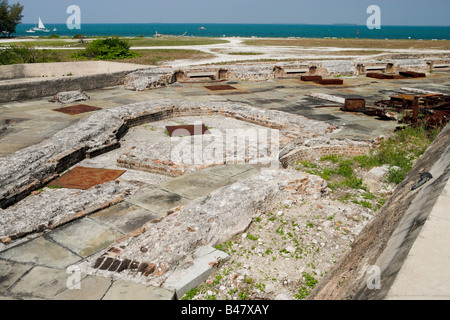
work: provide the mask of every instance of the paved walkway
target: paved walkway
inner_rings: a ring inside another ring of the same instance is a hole
[[[450,300],[450,214],[450,178],[444,189],[438,198],[427,220],[414,243],[401,269],[394,282],[391,286],[386,298],[389,300],[410,300],[441,299]]]
[[[206,252],[199,258],[204,265],[192,270],[187,270],[187,276],[179,278],[179,283],[170,283],[170,289],[153,287],[130,282],[116,281],[103,277],[75,273],[71,266],[100,252],[125,235],[139,228],[147,222],[160,219],[171,209],[186,204],[219,188],[228,185],[259,172],[252,165],[227,165],[192,173],[164,182],[155,189],[139,193],[119,204],[64,226],[8,249],[0,253],[0,299],[28,299],[121,300],[166,300],[175,298],[175,289],[181,290],[182,294],[188,290],[191,282],[194,286],[204,280],[214,269],[207,264],[212,259],[204,259],[213,252]]]

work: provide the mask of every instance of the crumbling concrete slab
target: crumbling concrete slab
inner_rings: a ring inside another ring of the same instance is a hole
[[[219,176],[202,172],[196,172],[181,177],[175,178],[160,185],[161,188],[180,195],[186,198],[193,200],[197,198],[205,195],[209,193],[214,190],[218,189],[231,183],[227,178],[223,178]]]
[[[326,183],[322,178],[297,171],[285,170],[266,170],[253,177],[208,193],[208,195],[198,198],[176,212],[156,224],[147,224],[139,234],[135,234],[122,238],[99,257],[94,257],[77,264],[91,274],[109,275],[122,280],[131,280],[156,286],[163,286],[170,275],[175,274],[174,279],[183,279],[178,285],[180,290],[189,283],[189,276],[184,275],[198,257],[205,255],[196,253],[199,247],[212,246],[227,240],[237,234],[246,230],[254,218],[260,214],[260,210],[267,210],[273,204],[279,201],[283,190],[288,189],[319,197],[328,190]],[[215,260],[207,262],[214,266],[218,265],[223,257],[219,256]],[[109,267],[121,265],[118,269]]]
[[[103,300],[174,300],[175,296],[175,292],[162,288],[127,282],[121,281],[116,281],[108,291],[103,298]]]
[[[96,252],[105,248],[124,234],[108,228],[88,218],[85,218],[81,220],[60,228],[50,233],[49,237],[82,257],[88,257]]]
[[[56,268],[64,268],[81,260],[81,257],[74,254],[74,253],[59,245],[42,237],[37,238],[16,246],[4,252],[0,253],[0,258],[28,264],[33,264]]]
[[[73,283],[74,286],[72,288],[68,288],[62,292],[54,296],[51,300],[101,300],[112,284],[112,280],[104,277],[87,276],[78,283]]]
[[[114,182],[109,182],[88,190],[64,189],[55,189],[45,188],[28,197],[17,204],[3,211],[0,217],[0,241],[6,244],[23,237],[29,234],[51,230],[59,226],[80,218],[123,201],[124,195],[132,195],[137,191],[139,187],[128,182],[124,181],[118,183]]]
[[[66,271],[53,269],[52,268],[36,266],[20,280],[10,291],[12,295],[18,298],[25,299],[35,298],[50,299],[54,297],[57,294],[67,289],[67,281],[70,275]]]
[[[155,218],[160,218],[166,214],[170,210],[179,206],[189,203],[189,200],[185,198],[178,194],[159,189],[154,189],[147,192],[140,193],[126,201],[129,203],[138,206],[152,212]],[[172,186],[173,184],[172,182],[167,185]]]
[[[90,216],[90,218],[117,230],[123,233],[129,233],[139,228],[146,223],[153,220],[160,218],[160,215],[159,215],[127,202],[124,202],[100,211]]]
[[[227,165],[217,166],[206,170],[206,172],[220,176],[226,178],[231,178],[244,173],[251,170],[257,172],[257,170],[252,165],[248,164],[237,164],[233,165]]]
[[[254,168],[251,169],[236,175],[232,176],[230,179],[233,183],[238,182],[242,180],[244,180],[260,173],[260,172],[258,169]]]
[[[0,295],[5,294],[7,290],[19,280],[26,272],[32,268],[32,266],[14,262],[10,261],[0,260]]]
[[[62,103],[63,104],[73,103],[75,102],[88,100],[91,98],[83,92],[79,91],[64,91],[66,92],[61,92],[55,95],[53,99],[53,101]]]
[[[196,257],[191,266],[185,270],[179,271],[171,275],[165,282],[164,287],[170,290],[174,290],[178,298],[180,298],[186,294],[190,290],[197,287],[207,279],[210,275],[216,271],[222,261],[225,261],[229,256],[224,252],[217,250],[210,246],[198,248],[193,256]]]

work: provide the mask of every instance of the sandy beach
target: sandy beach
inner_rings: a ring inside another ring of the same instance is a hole
[[[410,48],[396,48],[391,45],[380,48],[376,48],[370,47],[366,48],[359,46],[349,47],[344,44],[345,39],[337,40],[342,42],[342,46],[336,45],[336,40],[329,46],[314,46],[282,45],[282,42],[289,43],[290,39],[268,38],[223,37],[219,39],[229,41],[224,43],[201,45],[181,45],[159,46],[132,46],[131,50],[194,50],[205,54],[206,58],[186,59],[166,61],[160,64],[164,66],[183,67],[201,65],[244,62],[251,61],[272,61],[295,60],[326,60],[345,59],[358,60],[363,58],[365,60],[377,60],[387,54],[409,54],[450,55],[450,50],[442,49],[446,46],[440,46],[425,48],[414,48],[413,44]],[[59,47],[39,46],[40,39],[0,39],[0,44],[8,44],[20,42],[27,42],[36,43],[36,48],[42,49],[65,50],[70,50],[83,49],[82,47],[64,46]],[[255,40],[281,42],[281,45],[252,45],[252,41],[257,41]],[[57,41],[73,43],[73,39],[56,39]],[[86,43],[95,39],[85,39]],[[439,41],[438,43],[446,43],[449,41]],[[322,42],[327,39],[317,39]],[[361,42],[365,41],[361,38]]]

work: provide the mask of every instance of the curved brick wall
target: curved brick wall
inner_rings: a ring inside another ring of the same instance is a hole
[[[367,146],[338,145],[332,146],[327,145],[325,146],[301,147],[292,152],[280,159],[283,166],[285,168],[293,166],[299,161],[308,161],[320,159],[322,157],[330,155],[334,155],[353,158],[352,157],[369,154],[368,153],[371,147]]]

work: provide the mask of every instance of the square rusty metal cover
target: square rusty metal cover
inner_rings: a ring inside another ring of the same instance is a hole
[[[318,81],[318,83],[322,85],[339,85],[343,84],[343,80],[341,79],[323,79]]]
[[[344,109],[347,111],[354,111],[361,110],[365,109],[366,105],[366,103],[364,99],[356,98],[349,98],[345,99],[345,105]]]
[[[204,87],[212,91],[230,90],[236,90],[238,89],[230,85],[213,85],[209,86],[206,86]]]
[[[400,75],[387,74],[379,73],[367,73],[366,76],[367,77],[379,79],[403,79],[404,77]]]
[[[404,72],[399,72],[399,76],[400,75],[404,77],[417,78],[426,77],[426,75],[425,73],[421,73],[412,71],[406,71]]]
[[[170,126],[166,126],[166,128],[168,132],[170,137],[188,136],[209,134],[210,133],[207,127],[203,124],[201,125],[186,125]]]
[[[322,80],[322,76],[301,76],[301,81],[320,81]]]
[[[101,108],[85,105],[80,104],[80,105],[71,106],[54,109],[54,111],[56,111],[64,113],[71,115],[75,115],[89,112],[94,111],[102,109]]]
[[[55,180],[49,183],[48,186],[53,187],[57,187],[71,189],[80,189],[85,190],[89,189],[94,186],[102,184],[116,179],[126,172],[125,170],[118,170],[102,169],[82,167],[76,167],[65,174],[64,174]]]

